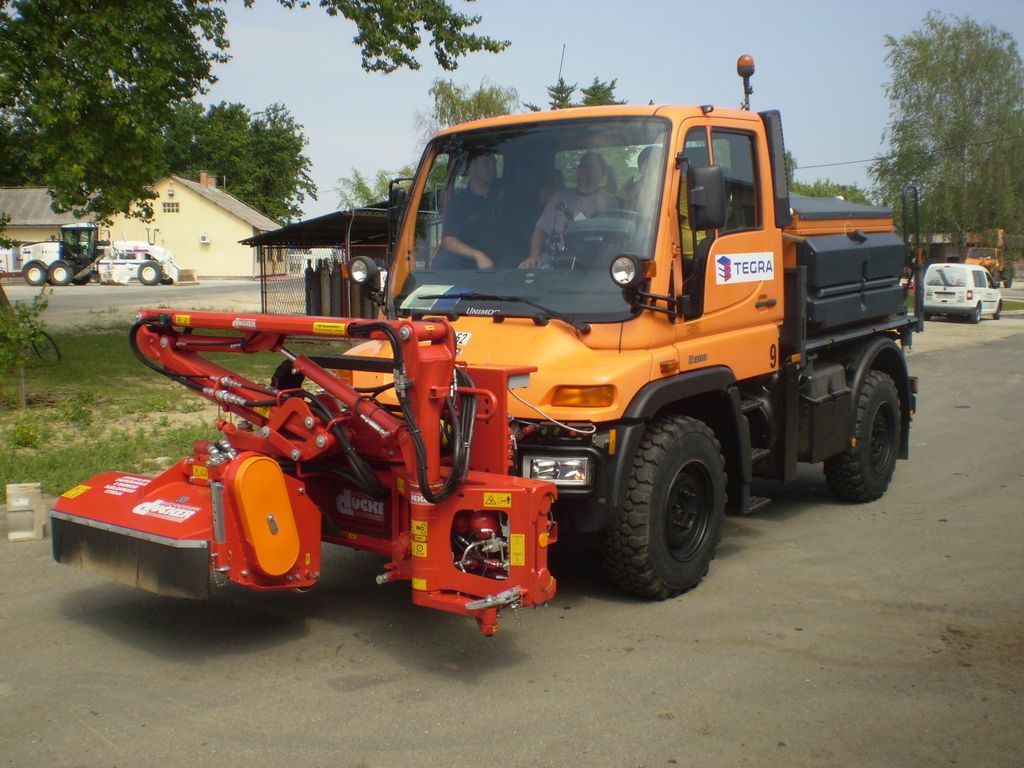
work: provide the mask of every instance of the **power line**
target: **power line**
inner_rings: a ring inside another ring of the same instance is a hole
[[[1024,133],[1014,136],[1004,137],[983,141],[954,145],[933,150],[912,150],[910,154],[934,155],[947,152],[960,151],[974,147],[987,146],[999,143],[1024,139]],[[809,165],[797,165],[796,170],[802,170],[852,165],[860,165],[893,158],[899,155],[898,151],[885,154],[866,159]]]

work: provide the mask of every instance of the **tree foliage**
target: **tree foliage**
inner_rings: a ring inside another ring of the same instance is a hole
[[[596,75],[591,85],[579,90],[582,98],[578,100],[574,99],[578,87],[577,83],[569,83],[560,75],[556,83],[547,87],[548,101],[548,107],[553,110],[582,106],[595,106],[621,104],[626,102],[616,99],[614,92],[617,84],[617,79],[602,82]],[[523,105],[532,111],[539,111],[541,107],[532,103],[527,103]]]
[[[621,100],[617,100],[614,93],[617,83],[617,79],[613,79],[609,81],[600,81],[596,76],[591,85],[581,89],[582,98],[580,104],[582,106],[593,106],[623,104],[626,103]]]
[[[0,0],[0,149],[9,148],[11,137],[30,136],[29,142],[18,142],[18,148],[28,147],[37,182],[52,188],[58,209],[104,217],[140,205],[145,212],[154,195],[148,186],[161,175],[163,132],[172,123],[176,106],[205,91],[214,80],[212,65],[227,60],[226,15],[218,0],[151,0],[127,3],[115,0]],[[508,43],[472,32],[481,18],[454,11],[447,0],[319,0],[318,5],[331,16],[342,16],[355,22],[364,70],[385,72],[421,66],[413,54],[427,32],[436,60],[444,69],[455,69],[460,58],[474,51],[501,51]],[[313,4],[307,0],[277,0],[286,8]],[[10,156],[0,156],[0,167],[10,166]]]
[[[463,85],[458,85],[452,80],[435,79],[429,91],[433,103],[429,113],[416,115],[422,138],[424,142],[442,128],[473,120],[503,115],[516,111],[519,106],[519,95],[516,89],[493,84],[484,78],[476,89]]]
[[[225,11],[209,3],[162,0],[129,4],[114,0],[15,0],[0,16],[0,110],[13,133],[32,136],[27,146],[40,181],[53,189],[56,208],[104,216],[128,209],[133,202],[153,199],[148,187],[155,179],[154,170],[160,156],[161,129],[170,120],[173,104],[202,91],[212,80],[211,65],[226,60]]]
[[[421,66],[412,53],[422,44],[422,29],[429,32],[436,62],[446,71],[457,69],[459,59],[470,53],[482,51],[497,53],[507,48],[510,42],[470,32],[481,20],[480,15],[468,15],[452,10],[449,0],[338,0],[320,0],[316,3],[331,16],[343,16],[356,24],[358,31],[353,41],[361,47],[363,69],[368,71],[391,72],[403,66],[416,71]],[[313,4],[313,0],[278,0],[285,8],[306,7]],[[245,5],[250,8],[256,0],[245,0]]]
[[[841,184],[826,178],[816,180],[810,183],[792,181],[789,186],[790,192],[802,195],[817,197],[840,197],[847,201],[867,205],[873,205],[867,191],[854,184]]]
[[[307,142],[302,129],[284,105],[274,103],[261,112],[252,113],[243,104],[222,102],[206,109],[194,102],[185,102],[176,106],[173,119],[164,132],[164,152],[166,172],[196,179],[202,169],[218,177],[227,191],[274,219],[285,220],[296,218],[301,214],[301,205],[308,196],[316,199],[317,190],[309,175],[310,162],[303,152]]]
[[[889,205],[899,201],[904,184],[915,182],[922,188],[921,227],[926,232],[972,233],[999,227],[1016,233],[1024,229],[1024,118],[1024,69],[1013,36],[992,26],[932,11],[925,16],[922,28],[902,38],[886,37],[887,61],[891,69],[891,81],[884,87],[890,103],[890,117],[884,136],[889,142],[892,152],[874,163],[871,170],[881,196]]]
[[[379,170],[369,178],[353,166],[351,176],[339,178],[336,189],[339,196],[339,209],[345,210],[369,205],[387,200],[391,180],[398,178],[407,178],[413,176],[416,170],[413,165],[407,165],[395,171]]]

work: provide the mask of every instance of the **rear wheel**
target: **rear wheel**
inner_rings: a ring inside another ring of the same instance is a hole
[[[63,260],[59,260],[51,264],[49,272],[49,281],[51,285],[58,286],[64,286],[71,283],[75,275],[75,271],[71,264]]]
[[[159,284],[163,276],[162,270],[159,264],[154,261],[146,261],[139,266],[137,274],[139,282],[144,285],[151,286]]]
[[[38,260],[34,260],[25,264],[22,270],[23,277],[28,284],[32,286],[40,286],[46,283],[48,278],[48,270],[45,264]]]
[[[1014,282],[1014,278],[1012,273],[1007,273],[1003,281],[1004,288],[1011,288]]]
[[[833,493],[845,500],[862,503],[876,500],[884,494],[892,477],[900,447],[901,419],[899,397],[893,380],[886,374],[876,371],[866,373],[858,398],[853,434],[850,446],[843,453],[825,460],[824,471],[827,484]]]
[[[969,317],[970,322],[974,324],[980,323],[982,316],[982,306],[980,301],[975,307],[972,313]]]
[[[993,320],[999,320],[1001,317],[1002,308],[1002,304],[1001,300],[997,303],[997,307],[993,315]]]
[[[626,591],[646,598],[663,599],[680,594],[696,586],[707,572],[721,535],[726,497],[726,472],[719,444],[711,430],[698,420],[677,416],[658,419],[647,428],[631,469],[625,502],[604,534],[602,546],[604,566],[612,580]]]

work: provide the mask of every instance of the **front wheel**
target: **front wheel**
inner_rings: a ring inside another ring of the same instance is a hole
[[[1007,274],[1003,281],[1004,288],[1011,288],[1014,282],[1014,278],[1012,274]]]
[[[884,494],[893,475],[900,445],[901,417],[899,397],[893,380],[887,375],[878,371],[871,371],[866,374],[858,397],[852,439],[844,452],[824,461],[824,472],[827,485],[834,494],[845,500],[861,503],[876,500]]]
[[[711,430],[699,420],[671,415],[655,421],[647,428],[630,471],[627,494],[623,506],[604,533],[602,547],[604,566],[611,579],[626,591],[646,598],[663,599],[680,594],[696,586],[707,572],[721,535],[726,497],[726,472],[719,444]]]
[[[74,269],[69,262],[59,260],[51,264],[49,272],[49,281],[51,285],[58,286],[65,286],[71,283],[75,275]]]
[[[1001,300],[997,303],[997,307],[993,315],[993,320],[999,320],[1001,317],[1002,308],[1002,304]]]
[[[147,286],[153,286],[159,284],[163,276],[162,270],[159,264],[154,261],[147,261],[139,266],[137,276],[140,283]]]
[[[46,266],[42,261],[34,260],[25,264],[22,270],[23,277],[28,285],[36,287],[43,285],[48,281],[48,270]]]

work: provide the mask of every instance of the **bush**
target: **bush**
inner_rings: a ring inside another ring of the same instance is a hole
[[[11,305],[12,313],[0,311],[0,373],[8,373],[25,364],[30,356],[33,342],[41,342],[44,325],[40,318],[48,303],[48,291],[44,288],[33,299],[31,306],[17,300]]]

